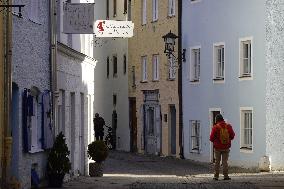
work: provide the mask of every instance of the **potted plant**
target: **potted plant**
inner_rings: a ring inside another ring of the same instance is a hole
[[[64,135],[63,135],[61,131],[57,136],[54,143],[53,147],[50,150],[47,162],[47,174],[50,188],[51,187],[62,187],[63,180],[66,173],[68,173],[71,168],[71,164],[70,161],[68,157],[70,153],[66,144],[66,140]]]
[[[93,142],[88,145],[88,149],[87,151],[88,157],[95,161],[94,163],[90,163],[89,166],[89,175],[93,177],[99,177],[103,176],[103,169],[102,162],[107,158],[108,154],[108,149],[104,142],[102,140],[98,140]]]

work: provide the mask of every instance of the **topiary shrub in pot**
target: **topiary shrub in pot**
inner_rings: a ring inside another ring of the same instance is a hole
[[[103,167],[102,162],[107,158],[108,154],[108,149],[104,142],[102,140],[98,140],[93,142],[88,145],[88,149],[87,151],[88,157],[95,161],[94,163],[89,163],[89,175],[92,177],[102,177],[103,175]]]
[[[69,159],[68,157],[70,153],[67,146],[65,137],[61,131],[57,136],[53,145],[49,152],[47,164],[47,170],[48,182],[50,187],[62,187],[63,180],[66,173],[68,173],[71,168],[71,164]]]

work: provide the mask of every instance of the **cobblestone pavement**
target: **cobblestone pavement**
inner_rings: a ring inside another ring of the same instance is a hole
[[[67,183],[65,183],[63,188],[78,189],[122,189],[126,188],[133,189],[176,189],[174,188],[183,189],[254,189],[284,189],[284,172],[259,173],[255,170],[249,170],[237,168],[230,168],[230,176],[233,180],[227,181],[222,180],[216,181],[212,180],[213,165],[210,164],[194,162],[189,160],[183,160],[167,157],[147,156],[138,154],[134,154],[122,152],[111,152],[104,164],[104,177],[79,177]]]

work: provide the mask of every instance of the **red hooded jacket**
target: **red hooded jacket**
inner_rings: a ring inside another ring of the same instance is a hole
[[[213,126],[210,136],[210,141],[213,142],[213,145],[215,149],[229,149],[231,146],[231,140],[233,140],[235,135],[234,131],[233,130],[231,125],[226,123],[225,121],[221,121],[219,122]],[[226,127],[226,125],[229,133],[230,142],[229,140],[228,144],[222,144],[220,138],[220,128],[218,127]]]

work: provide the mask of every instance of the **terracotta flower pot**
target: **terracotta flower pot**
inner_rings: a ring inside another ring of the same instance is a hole
[[[101,163],[94,162],[96,163],[89,163],[89,175],[92,177],[102,177],[103,175],[103,164]]]

